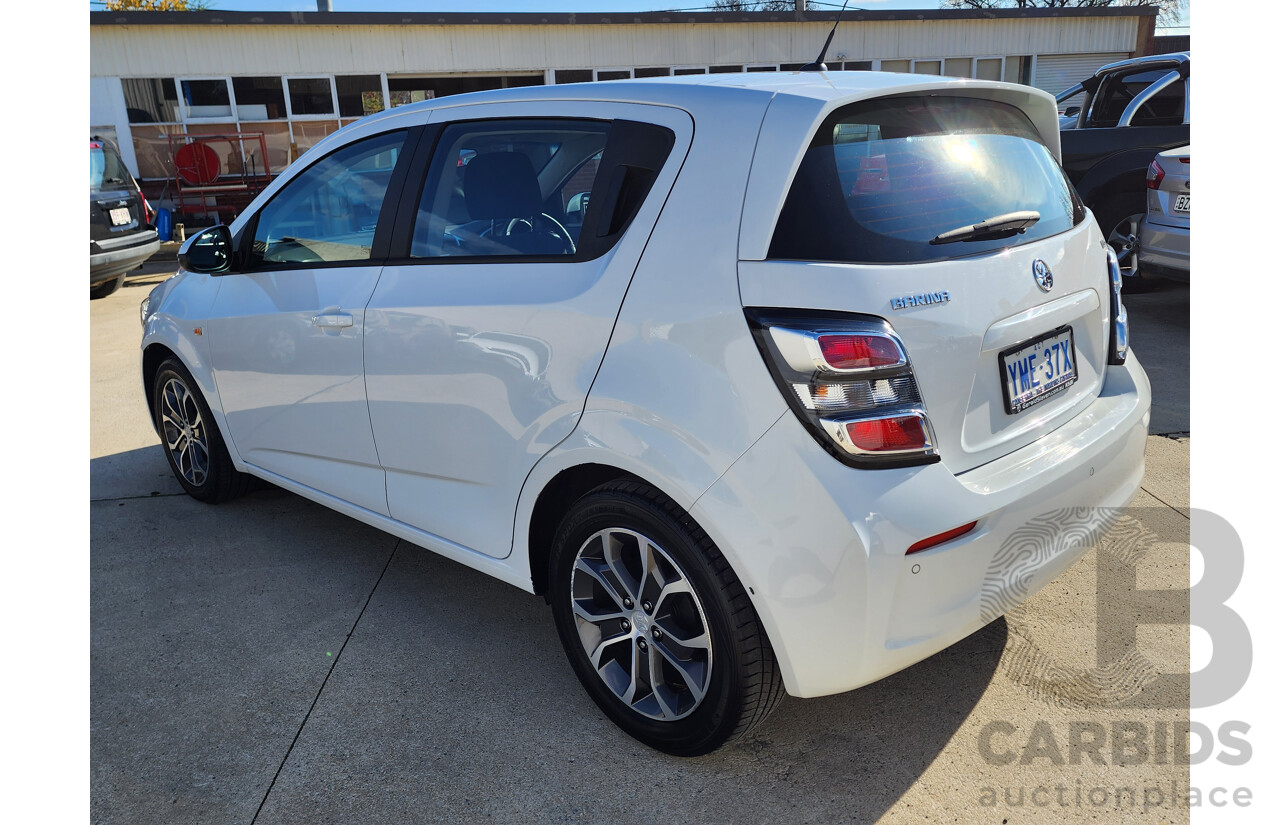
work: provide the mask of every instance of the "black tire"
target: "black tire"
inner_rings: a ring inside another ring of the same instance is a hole
[[[209,503],[220,503],[244,494],[255,486],[254,478],[235,469],[213,417],[196,383],[184,365],[175,358],[169,358],[159,366],[152,385],[152,399],[156,427],[161,439],[161,447],[175,476],[186,492],[194,498]]]
[[[623,730],[649,747],[677,756],[697,756],[742,736],[765,719],[785,693],[773,650],[746,592],[715,544],[684,510],[647,484],[623,480],[600,486],[574,503],[557,529],[549,561],[549,594],[558,632],[571,665],[593,701]],[[580,620],[575,613],[575,602],[603,615],[624,601],[610,594],[601,578],[590,576],[577,564],[594,565],[591,548],[604,547],[603,532],[608,532],[627,580],[598,565],[616,592],[634,595],[631,619]],[[645,538],[653,563],[647,582],[627,560],[640,561],[627,546],[627,534],[634,534],[637,549]],[[607,671],[619,686],[629,675],[639,673],[646,684],[630,688],[631,702],[605,681]],[[684,647],[681,642],[699,643],[698,621],[709,640],[706,649]],[[596,643],[601,669],[592,664],[584,633]],[[659,677],[650,679],[649,657],[656,648],[663,656],[654,656]],[[670,655],[688,653],[683,668],[676,669]],[[700,699],[688,686],[696,682],[703,686]],[[680,578],[691,588],[692,595],[681,592]],[[658,581],[667,595],[644,599],[658,593]]]
[[[1146,213],[1145,195],[1141,193],[1124,193],[1112,196],[1099,205],[1095,213],[1099,226],[1108,245],[1112,247],[1120,261],[1122,274],[1123,292],[1130,294],[1146,292],[1151,288],[1151,282],[1143,276],[1137,265],[1139,251],[1138,228]]]
[[[110,280],[91,286],[90,291],[90,298],[91,300],[104,298],[116,292],[123,284],[126,275],[123,273],[118,276]]]

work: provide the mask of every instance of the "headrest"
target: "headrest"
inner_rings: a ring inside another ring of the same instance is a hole
[[[467,163],[464,182],[465,204],[471,220],[487,220],[535,215],[543,210],[543,201],[536,173],[527,155],[511,152],[494,152],[476,156]]]

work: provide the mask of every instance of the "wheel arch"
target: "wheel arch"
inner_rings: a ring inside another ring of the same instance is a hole
[[[630,479],[661,489],[633,473],[612,465],[597,463],[575,464],[561,470],[540,490],[533,506],[528,527],[528,556],[533,592],[547,599],[550,550],[558,527],[571,506],[584,495],[599,486],[617,480]]]

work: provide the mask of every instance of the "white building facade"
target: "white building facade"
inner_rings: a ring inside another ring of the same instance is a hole
[[[128,166],[154,198],[173,177],[172,147],[192,135],[251,133],[235,160],[240,172],[277,173],[322,137],[362,116],[387,108],[450,94],[500,87],[700,73],[795,70],[817,56],[837,16],[830,12],[668,13],[603,14],[277,13],[196,12],[91,12],[91,130],[116,141]],[[1110,62],[1149,52],[1154,34],[1155,8],[1125,7],[1096,9],[848,12],[836,32],[826,59],[829,69],[911,72],[1022,82],[1056,93]]]

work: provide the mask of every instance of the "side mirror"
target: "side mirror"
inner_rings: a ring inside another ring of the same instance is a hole
[[[177,258],[179,266],[186,271],[211,274],[219,274],[229,270],[233,251],[233,242],[230,230],[226,225],[218,225],[202,231],[188,239],[180,249]]]

